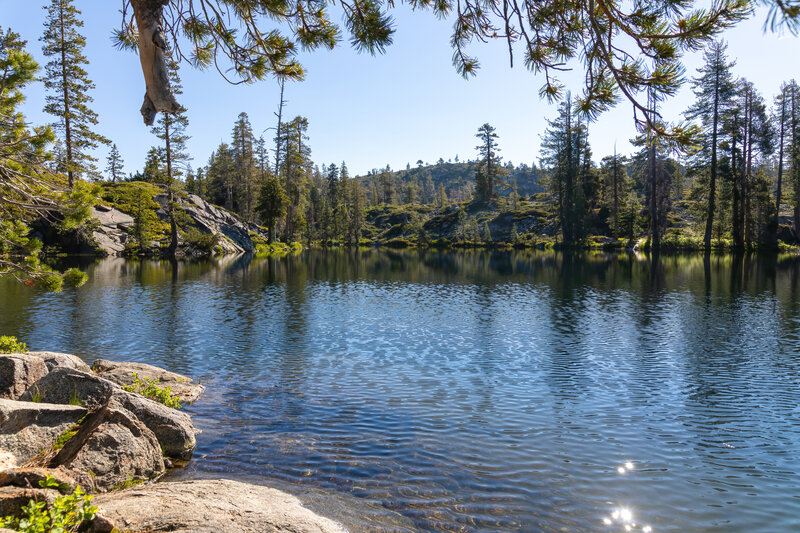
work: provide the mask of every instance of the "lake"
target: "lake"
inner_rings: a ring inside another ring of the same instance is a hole
[[[766,532],[800,530],[800,260],[796,257],[594,254],[572,255],[527,251],[396,251],[372,250],[313,250],[285,258],[232,257],[189,263],[108,259],[83,264],[90,278],[84,287],[53,295],[0,279],[0,334],[17,336],[32,349],[75,353],[91,363],[95,358],[147,362],[202,379],[208,393],[189,410],[201,432],[192,463],[172,477],[229,477],[285,488],[355,531],[581,531]]]

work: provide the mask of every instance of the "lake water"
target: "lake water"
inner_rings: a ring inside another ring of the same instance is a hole
[[[189,264],[109,259],[86,265],[90,280],[84,287],[53,295],[0,280],[0,333],[19,336],[32,349],[72,352],[90,361],[99,358],[148,362],[203,379],[208,393],[189,411],[202,431],[192,463],[176,477],[230,477],[283,487],[300,494],[311,506],[359,531],[626,531],[800,531],[800,261],[795,257],[686,256],[653,258],[629,255],[566,256],[541,252],[338,251],[310,251],[283,259],[226,258]]]

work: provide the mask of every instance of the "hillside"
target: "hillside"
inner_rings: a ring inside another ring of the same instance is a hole
[[[456,162],[445,162],[440,159],[439,163],[430,165],[420,165],[402,170],[376,170],[357,178],[371,195],[373,184],[379,195],[384,194],[382,189],[387,183],[394,189],[393,196],[399,200],[405,197],[408,185],[414,186],[416,190],[416,201],[423,203],[434,203],[437,191],[441,185],[451,201],[465,201],[471,199],[475,180],[475,173],[478,165],[478,161]],[[540,181],[540,171],[535,167],[522,164],[518,166],[503,166],[505,174],[502,178],[506,182],[506,187],[500,187],[498,191],[500,195],[507,196],[512,192],[514,182],[520,195],[527,196],[543,191]]]

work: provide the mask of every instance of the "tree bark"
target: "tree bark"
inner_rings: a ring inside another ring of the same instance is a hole
[[[168,212],[170,221],[171,239],[168,251],[169,258],[175,258],[177,253],[178,241],[178,233],[174,207],[173,175],[172,166],[172,159],[170,137],[170,120],[164,120],[165,130],[165,139],[166,151],[167,173],[168,207]]]
[[[781,105],[780,133],[779,136],[779,152],[778,159],[777,182],[776,201],[775,218],[775,231],[777,231],[779,224],[779,219],[782,190],[783,162],[784,158],[783,154],[784,150],[785,118],[785,98],[782,98]]]
[[[715,205],[717,169],[717,141],[718,129],[719,107],[719,68],[715,73],[714,102],[712,125],[712,146],[708,207],[706,225],[704,239],[704,243],[706,250],[710,250],[714,216]]]
[[[62,89],[64,104],[65,145],[66,149],[67,166],[68,184],[71,190],[74,186],[75,176],[74,178],[72,130],[71,128],[70,101],[66,68],[66,47],[64,31],[64,14],[62,5],[59,10],[61,59]]]
[[[146,85],[146,90],[141,111],[145,124],[149,126],[153,124],[154,118],[158,112],[171,113],[177,113],[178,105],[169,83],[169,74],[166,59],[167,47],[166,38],[162,24],[163,9],[168,0],[131,0],[138,29],[138,40],[139,54]]]

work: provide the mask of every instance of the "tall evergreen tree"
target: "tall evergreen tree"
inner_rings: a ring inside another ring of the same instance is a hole
[[[699,119],[702,125],[703,137],[702,149],[697,152],[694,168],[700,167],[709,174],[704,243],[706,249],[710,249],[713,224],[717,198],[718,152],[721,118],[727,111],[735,94],[735,86],[731,69],[736,62],[728,62],[726,54],[727,46],[723,41],[714,41],[706,50],[704,55],[705,63],[698,71],[700,75],[691,81],[696,99],[694,104],[687,110],[686,116],[691,119]]]
[[[152,131],[164,144],[160,152],[164,170],[163,183],[166,187],[168,198],[168,213],[170,221],[171,238],[168,253],[171,257],[175,256],[178,244],[178,227],[175,212],[175,180],[182,175],[190,157],[186,151],[186,142],[189,138],[186,132],[188,125],[188,119],[185,108],[179,105],[174,113],[162,113]],[[178,95],[183,94],[179,76],[177,63],[171,61],[169,70],[171,78],[170,84],[174,93]]]
[[[475,136],[480,139],[480,143],[476,148],[479,154],[479,165],[475,175],[476,185],[476,196],[481,201],[488,201],[495,195],[495,189],[501,170],[501,158],[496,154],[499,150],[497,142],[498,136],[495,132],[495,128],[486,122],[478,129],[478,133]]]
[[[51,59],[45,67],[44,85],[48,92],[44,111],[58,118],[56,128],[62,136],[65,148],[65,160],[63,164],[67,174],[70,188],[74,186],[75,180],[83,175],[99,177],[95,164],[97,159],[88,152],[100,144],[110,144],[109,140],[92,129],[98,123],[97,114],[88,106],[92,101],[89,91],[95,87],[84,68],[89,63],[83,53],[86,42],[78,29],[84,26],[80,17],[81,13],[73,4],[73,0],[52,0],[48,7],[44,33],[41,39],[43,43],[43,54]]]
[[[571,96],[569,95],[559,107],[557,118],[548,122],[548,128],[543,137],[541,151],[543,165],[549,169],[549,186],[556,199],[558,219],[564,243],[573,243],[583,238],[583,220],[585,216],[584,188],[581,182],[582,177],[590,167],[588,159],[588,136],[585,125],[575,120]]]
[[[284,216],[288,203],[288,199],[278,178],[270,173],[266,177],[261,186],[258,201],[256,208],[263,224],[267,226],[268,230],[268,241],[270,244],[275,241],[276,231],[276,226],[280,218]]]
[[[107,165],[105,170],[110,181],[115,182],[121,179],[124,175],[124,163],[117,147],[116,144],[113,144],[107,157]]]
[[[25,50],[26,42],[11,30],[0,28],[0,276],[8,275],[29,285],[36,284],[48,290],[59,291],[65,280],[78,285],[85,281],[86,275],[74,268],[63,274],[55,271],[40,261],[39,254],[41,243],[30,237],[27,223],[42,217],[60,221],[59,227],[70,230],[76,228],[89,214],[88,201],[93,199],[96,193],[91,187],[78,185],[66,195],[61,176],[53,174],[46,166],[46,147],[55,139],[50,127],[31,128],[18,108],[24,101],[23,89],[35,79],[38,67],[32,56]]]
[[[288,198],[288,204],[284,228],[285,242],[290,242],[295,239],[299,231],[303,229],[305,222],[303,217],[304,209],[303,201],[308,184],[308,178],[312,165],[310,157],[311,151],[307,143],[308,119],[299,116],[282,126],[279,142],[282,158],[280,175],[283,179],[283,186]]]
[[[241,112],[238,117],[232,132],[231,148],[235,167],[236,210],[248,221],[252,219],[253,213],[253,199],[256,188],[255,183],[257,162],[255,158],[256,140],[247,113]]]

